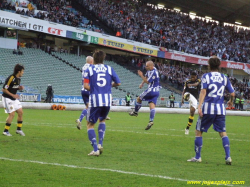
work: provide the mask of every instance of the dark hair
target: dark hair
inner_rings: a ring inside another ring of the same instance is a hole
[[[25,69],[23,65],[19,64],[16,64],[14,68],[14,70],[13,74],[16,75],[17,75],[18,72],[24,70]]]
[[[221,69],[219,68],[221,64],[221,63],[219,59],[220,58],[215,57],[217,56],[212,56],[208,61],[209,66],[211,71],[217,70]]]
[[[191,75],[196,76],[197,74],[197,73],[193,71],[192,73],[191,71]]]
[[[103,62],[106,56],[105,52],[100,50],[96,50],[93,55],[94,63],[95,64],[103,64]]]

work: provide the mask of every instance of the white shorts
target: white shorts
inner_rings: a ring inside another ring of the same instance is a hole
[[[16,100],[12,100],[8,98],[4,97],[2,97],[3,106],[5,110],[5,113],[11,113],[18,110],[18,109],[22,108],[21,102],[17,99]]]
[[[191,106],[194,107],[196,110],[197,108],[198,103],[197,100],[191,93],[187,92],[184,94],[184,98],[186,94],[190,94],[188,102],[189,102],[189,109]]]

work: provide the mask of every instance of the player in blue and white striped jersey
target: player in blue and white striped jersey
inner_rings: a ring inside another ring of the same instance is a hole
[[[230,108],[233,104],[234,97],[235,95],[234,90],[227,76],[219,72],[219,68],[221,63],[219,59],[215,56],[214,56],[209,59],[208,63],[209,63],[210,72],[203,75],[201,79],[201,90],[199,98],[199,103],[198,107],[199,119],[197,120],[196,129],[195,148],[196,156],[186,161],[195,162],[201,162],[201,150],[203,142],[202,137],[202,132],[207,132],[211,125],[213,124],[214,130],[218,132],[222,139],[223,146],[225,151],[225,158],[226,164],[231,165],[232,160],[230,156],[230,148],[229,139],[226,132],[225,116],[226,114],[224,103],[224,93],[226,89],[230,94],[230,100],[228,101],[228,105]]]
[[[81,126],[82,119],[87,115],[87,111],[89,102],[89,91],[85,89],[84,88],[84,74],[89,67],[93,64],[93,57],[89,56],[87,56],[86,59],[86,63],[82,68],[82,88],[81,93],[83,101],[86,107],[87,108],[83,110],[79,118],[79,119],[76,120],[78,130],[79,128],[79,131],[82,127]]]
[[[88,136],[90,141],[93,146],[94,150],[87,155],[91,156],[98,156],[102,153],[103,149],[103,140],[105,132],[106,127],[105,120],[109,112],[112,101],[112,97],[111,88],[118,86],[121,84],[118,76],[112,67],[103,64],[106,54],[102,51],[96,51],[93,56],[94,60],[94,64],[87,69],[84,74],[84,88],[90,91],[89,100],[89,106],[87,114],[87,119],[88,123],[87,126],[88,132]],[[99,134],[99,144],[97,145],[96,139],[96,135],[94,130],[94,126],[99,118],[98,136]]]
[[[148,88],[137,98],[137,101],[135,105],[135,111],[134,111],[128,114],[131,116],[138,116],[138,112],[141,107],[142,100],[143,101],[148,101],[150,109],[150,119],[148,124],[145,130],[149,130],[152,126],[154,124],[153,122],[155,115],[155,108],[157,100],[159,96],[159,91],[161,87],[159,83],[160,81],[160,79],[158,71],[154,66],[154,64],[152,61],[148,61],[147,63],[146,61],[146,68],[147,72],[145,76],[145,78],[143,74],[140,70],[138,70],[138,74],[142,79],[143,80],[141,84],[140,83],[139,88],[142,88],[145,82],[146,83],[148,84]]]

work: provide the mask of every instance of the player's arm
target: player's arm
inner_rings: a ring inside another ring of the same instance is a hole
[[[184,87],[182,94],[182,102],[181,102],[183,105],[184,101],[184,95],[186,88],[186,81]]]
[[[19,95],[17,94],[13,94],[6,89],[5,90],[3,87],[2,92],[16,99],[20,98],[19,97]]]
[[[118,76],[112,67],[111,71],[112,69],[112,79],[113,83],[112,81],[112,87],[116,87],[121,85],[121,82]]]
[[[89,79],[86,79],[85,77],[84,82],[84,89],[88,90],[89,92],[90,90]]]
[[[226,89],[230,94],[230,98],[227,104],[228,104],[228,107],[232,107],[233,105],[233,104],[235,97],[235,92],[233,87],[228,77],[225,78],[227,78],[227,82]]]
[[[24,86],[20,85],[19,88],[19,89],[21,92],[24,88]]]
[[[204,99],[206,95],[206,89],[202,89],[200,92],[199,99],[198,112],[201,118],[203,116],[202,109],[202,105],[204,101]]]
[[[234,102],[235,96],[235,92],[231,93],[230,94],[230,98],[228,102],[227,101],[228,107],[232,107]]]
[[[138,75],[142,78],[143,82],[141,84],[147,83],[148,85],[149,83],[146,77],[144,76],[142,71],[138,70]]]
[[[121,85],[121,83],[117,83],[113,82],[112,85],[112,87],[116,87]]]
[[[201,80],[199,79],[197,79],[197,82],[192,84],[187,84],[187,87],[194,86],[192,87],[196,87],[200,85],[201,84]]]
[[[139,86],[140,90],[144,85],[144,81],[142,81],[142,82]]]

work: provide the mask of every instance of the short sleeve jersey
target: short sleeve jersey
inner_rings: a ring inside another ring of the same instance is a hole
[[[148,83],[149,81],[148,88],[159,88],[160,86],[160,80],[158,71],[154,66],[154,69],[150,71],[147,71],[145,76],[146,76]]]
[[[5,89],[9,91],[10,93],[15,94],[16,94],[18,90],[20,85],[21,79],[16,77],[15,75],[10,75],[5,81],[4,86],[3,84],[3,89]],[[4,92],[2,96],[6,98],[8,98],[12,100],[16,100],[16,99],[5,93]]]
[[[84,79],[88,79],[89,81],[90,88],[89,105],[91,107],[96,107],[111,106],[112,100],[112,94],[111,90],[112,86],[112,82],[119,83],[120,83],[119,77],[118,76],[112,67],[102,64],[96,64],[98,65],[93,65],[88,68],[84,74]]]
[[[84,74],[86,71],[91,65],[91,64],[86,63],[82,68],[82,90],[86,91],[87,92],[86,88],[85,90],[83,86],[84,82]]]
[[[234,93],[234,90],[228,78],[228,77],[221,73],[217,72],[211,72],[203,75],[201,81],[202,81],[201,85],[201,89],[206,89],[206,94],[202,108],[203,114],[210,114],[225,115],[224,97],[224,93],[226,89],[229,93]]]
[[[193,81],[190,79],[186,81],[184,85],[184,93],[188,92],[190,93],[198,100],[199,93],[201,85],[201,80],[199,79],[195,79],[197,80]],[[198,86],[191,86],[187,87],[188,84],[196,84],[194,83],[199,83]]]

